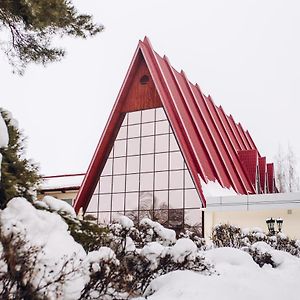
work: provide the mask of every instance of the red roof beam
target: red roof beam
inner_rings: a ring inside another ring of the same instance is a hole
[[[267,172],[266,157],[259,157],[259,164],[260,180],[261,190],[263,193],[267,193],[266,186]]]
[[[275,191],[275,181],[274,168],[274,164],[272,163],[267,163],[267,175],[269,191],[270,193],[274,193]]]
[[[258,173],[257,174],[258,164],[258,154],[256,150],[255,149],[252,149],[248,150],[242,150],[238,152],[239,158],[244,170],[248,176],[253,187],[256,192],[256,185]]]

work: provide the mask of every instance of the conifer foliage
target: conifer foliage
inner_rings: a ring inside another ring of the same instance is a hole
[[[0,108],[0,112],[7,126],[9,137],[8,147],[0,149],[2,156],[0,194],[0,207],[1,209],[5,207],[8,201],[14,197],[25,197],[28,199],[33,199],[33,191],[41,181],[41,176],[38,172],[38,167],[30,160],[24,158],[24,151],[25,139],[21,132],[16,125],[16,121],[13,120],[10,113]]]
[[[85,14],[79,14],[70,0],[0,0],[0,31],[6,31],[11,38],[4,45],[4,50],[15,70],[22,74],[26,66],[31,62],[46,64],[48,62],[56,61],[63,57],[65,53],[63,49],[52,46],[51,43],[53,37],[71,36],[85,38],[92,36],[102,31],[104,26],[93,23],[92,16]],[[1,44],[6,41],[0,40]]]

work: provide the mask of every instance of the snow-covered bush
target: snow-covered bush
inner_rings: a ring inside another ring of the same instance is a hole
[[[273,235],[265,234],[260,228],[244,229],[227,224],[217,225],[213,230],[212,237],[212,242],[215,247],[232,247],[241,249],[249,253],[257,264],[261,267],[266,264],[270,264],[273,268],[279,266],[273,259],[270,250],[279,250],[287,252],[295,256],[300,257],[300,241],[288,238],[287,236],[282,233],[277,233]],[[266,245],[262,248],[257,246],[259,245]]]
[[[12,288],[3,288],[3,298],[21,299],[126,299],[142,295],[153,279],[176,270],[192,270],[207,274],[213,273],[213,267],[204,258],[193,241],[186,237],[177,240],[174,231],[148,219],[143,220],[139,229],[134,227],[133,221],[124,216],[120,217],[118,221],[105,227],[99,226],[92,220],[81,220],[77,218],[71,206],[59,200],[46,196],[42,201],[37,201],[32,204],[23,198],[12,199],[4,210],[0,211],[1,236],[3,241],[0,245],[0,274],[3,284]]]
[[[235,226],[233,226],[229,224],[219,224],[221,225],[217,225],[213,228],[212,235],[212,241],[216,247],[229,247],[240,248],[241,244],[241,233],[242,235],[241,229]]]
[[[205,238],[202,237],[196,234],[198,233],[194,231],[189,230],[191,229],[186,229],[178,235],[180,236],[178,237],[183,238],[188,238],[192,240],[196,245],[199,250],[206,250],[208,247],[206,243],[206,242]]]
[[[87,279],[85,276],[86,268],[83,262],[86,254],[81,245],[75,242],[68,232],[68,226],[58,214],[36,209],[30,202],[23,198],[15,198],[8,202],[7,206],[4,210],[0,211],[0,218],[1,260],[0,265],[8,266],[1,269],[2,284],[4,284],[1,292],[9,296],[8,298],[4,297],[0,299],[75,299],[79,297]]]
[[[161,243],[166,246],[173,245],[176,241],[176,233],[174,230],[163,227],[160,223],[153,221],[149,218],[145,218],[141,220],[140,224],[140,228],[142,235],[146,242],[157,241]]]
[[[204,258],[199,252],[195,243],[191,240],[187,238],[176,240],[176,236],[174,231],[163,227],[162,225],[149,219],[142,220],[139,229],[135,228],[133,222],[125,216],[121,216],[117,223],[108,225],[108,232],[106,242],[106,249],[111,249],[113,254],[113,259],[105,262],[101,261],[96,265],[90,265],[90,280],[83,293],[85,299],[98,299],[105,296],[108,299],[123,299],[135,296],[142,295],[152,280],[157,277],[175,270],[192,270],[208,274],[213,273],[213,268]]]

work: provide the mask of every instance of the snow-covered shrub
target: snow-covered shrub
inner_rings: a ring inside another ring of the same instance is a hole
[[[183,238],[176,241],[175,231],[165,228],[161,225],[148,219],[144,219],[139,231],[127,217],[122,216],[117,223],[111,224],[108,227],[106,246],[114,252],[113,259],[90,266],[90,282],[86,285],[83,299],[98,299],[105,296],[108,299],[122,299],[135,296],[142,295],[152,280],[159,276],[175,270],[192,270],[209,274],[213,272],[212,267],[199,252],[195,243],[191,240],[187,238]]]
[[[177,240],[174,231],[148,219],[144,219],[139,229],[134,227],[133,222],[124,216],[119,218],[118,222],[105,227],[97,225],[93,220],[80,219],[76,217],[72,208],[62,201],[47,197],[43,200],[32,204],[23,198],[12,199],[5,209],[0,212],[1,235],[5,238],[9,238],[8,242],[0,245],[0,253],[10,253],[11,261],[4,257],[0,261],[0,269],[4,283],[16,273],[20,279],[22,291],[27,293],[19,299],[35,299],[35,294],[42,299],[126,299],[142,295],[152,280],[160,276],[176,270],[192,270],[206,274],[210,274],[214,272],[213,268],[205,259],[195,243],[191,239],[184,237]],[[4,298],[18,299],[17,286],[5,291]],[[27,259],[26,263],[7,268],[12,262]],[[27,283],[26,288],[22,287],[23,282]],[[13,271],[8,273],[8,269]]]
[[[271,246],[264,242],[256,242],[248,248],[243,249],[250,254],[255,262],[261,267],[262,267],[267,264],[271,265],[274,268],[278,266],[278,265],[274,260],[272,256],[271,252],[273,249]]]
[[[216,247],[232,247],[241,249],[249,253],[257,264],[262,267],[263,265],[268,264],[275,268],[279,265],[274,259],[271,252],[274,250],[279,250],[287,252],[295,256],[300,257],[300,242],[289,238],[282,233],[277,233],[273,235],[266,234],[259,228],[245,229],[241,230],[240,228],[226,224],[215,226],[212,236],[213,245]]]
[[[15,299],[20,300],[33,299],[67,299],[65,294],[66,290],[65,286],[69,284],[73,279],[76,283],[76,273],[80,274],[83,270],[81,265],[77,263],[75,257],[62,257],[54,263],[47,262],[47,256],[44,246],[40,246],[32,245],[30,241],[24,239],[24,235],[20,233],[14,233],[6,236],[0,233],[0,299]]]
[[[212,240],[213,244],[217,247],[230,247],[239,248],[241,245],[241,237],[242,233],[240,228],[233,226],[229,224],[219,224],[221,225],[217,225],[213,228],[212,235]]]
[[[199,250],[206,250],[208,247],[206,243],[206,242],[205,238],[202,237],[196,234],[198,233],[194,231],[189,230],[191,229],[186,229],[178,235],[180,236],[178,237],[183,238],[188,238],[192,240],[196,245]]]
[[[10,290],[12,299],[34,299],[34,297],[25,297],[19,295],[16,291],[26,283],[26,288],[31,289],[27,293],[35,293],[39,299],[74,299],[78,298],[85,284],[86,280],[85,274],[86,270],[83,260],[86,254],[81,245],[75,242],[68,232],[68,226],[58,214],[36,209],[30,202],[23,198],[15,198],[8,202],[7,206],[4,210],[0,210],[0,233],[2,242],[2,257],[5,264],[10,267],[2,275],[13,283],[17,287]]]
[[[142,234],[142,235],[146,242],[157,241],[161,243],[166,246],[173,245],[176,241],[176,233],[174,230],[163,227],[160,223],[150,220],[152,219],[145,218],[141,220],[140,225],[140,230]]]
[[[36,201],[32,204],[38,209],[58,214],[66,223],[68,226],[68,230],[70,234],[74,239],[78,243],[83,247],[85,251],[89,252],[90,251],[98,250],[101,246],[105,246],[107,243],[107,235],[108,231],[106,227],[97,225],[92,218],[84,218],[83,220],[76,217],[76,214],[72,206],[64,201],[55,198],[50,196],[45,196],[42,200]]]

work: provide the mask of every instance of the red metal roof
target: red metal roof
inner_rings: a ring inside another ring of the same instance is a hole
[[[217,180],[222,187],[233,188],[238,194],[248,194],[256,193],[253,175],[253,164],[249,165],[240,160],[241,154],[249,151],[259,157],[259,153],[248,131],[244,130],[241,124],[237,124],[231,115],[226,115],[222,107],[216,106],[210,96],[205,96],[197,84],[195,85],[190,82],[183,71],[179,72],[174,69],[166,56],[161,57],[153,49],[148,38],[146,36],[144,41],[140,41],[108,121],[91,162],[75,202],[75,210],[78,211],[81,207],[86,208],[91,197],[124,117],[125,112],[142,109],[158,107],[163,106],[170,122],[201,199],[203,206],[206,206],[205,196],[202,191],[199,174],[204,182]],[[151,77],[149,87],[142,87],[138,84],[140,77],[144,73]]]

